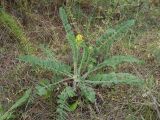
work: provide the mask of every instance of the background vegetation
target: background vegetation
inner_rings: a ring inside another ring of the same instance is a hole
[[[55,89],[48,87],[45,91],[44,87],[54,83],[55,81],[60,79],[56,72],[51,72],[35,65],[31,66],[18,60],[19,56],[26,55],[34,55],[42,58],[46,55],[42,55],[43,47],[39,45],[42,44],[54,52],[57,60],[60,60],[64,63],[72,66],[72,53],[69,46],[66,37],[66,33],[59,14],[59,8],[64,7],[68,16],[68,20],[73,29],[75,35],[80,34],[82,35],[87,47],[94,48],[105,41],[97,42],[95,41],[102,35],[108,34],[110,37],[102,36],[104,40],[109,39],[113,40],[114,44],[107,42],[105,47],[101,47],[100,54],[95,50],[93,54],[92,54],[95,59],[91,59],[88,69],[90,69],[103,61],[107,56],[122,55],[131,55],[136,57],[136,58],[144,61],[143,65],[137,65],[133,63],[128,64],[126,63],[118,65],[114,72],[118,73],[130,73],[137,76],[144,84],[140,82],[140,87],[121,84],[122,85],[117,84],[105,86],[101,86],[97,85],[93,87],[96,98],[96,102],[89,104],[84,98],[77,102],[76,103],[77,97],[67,100],[71,104],[70,108],[74,111],[67,113],[70,119],[84,120],[88,119],[99,120],[156,120],[160,119],[160,56],[160,0],[75,0],[15,0],[11,1],[5,0],[1,0],[0,7],[0,120],[10,119],[21,120],[48,120],[57,119],[57,108],[58,104],[56,99],[66,95],[62,91],[66,85],[71,83],[65,83],[62,85],[57,85]],[[134,25],[126,29],[121,29],[121,27],[127,25],[127,20],[134,20]],[[108,73],[114,70],[110,67],[104,67],[103,69],[97,72],[104,73]],[[123,34],[114,35],[110,34],[117,29],[116,33],[122,32]],[[108,50],[108,45],[110,45],[110,50]],[[70,94],[71,97],[75,96]],[[50,53],[46,51],[48,55]]]

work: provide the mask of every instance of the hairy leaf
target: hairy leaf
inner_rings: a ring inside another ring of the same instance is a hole
[[[110,66],[114,68],[118,65],[124,63],[124,62],[133,63],[138,63],[138,64],[142,63],[142,61],[132,56],[127,56],[117,55],[119,56],[114,56],[105,60],[105,61],[100,64],[100,65],[105,66]]]
[[[66,120],[67,116],[68,116],[67,112],[71,111],[70,107],[67,100],[71,97],[74,97],[76,95],[73,89],[74,88],[72,88],[68,86],[59,94],[61,95],[58,95],[58,102],[57,100],[58,105],[57,110],[56,110],[58,114],[58,120]]]
[[[40,48],[47,57],[47,59],[54,60],[56,60],[54,52],[50,49],[49,48],[48,46],[40,45]]]
[[[96,99],[95,98],[95,92],[93,88],[89,87],[90,86],[83,84],[85,83],[80,83],[79,85],[81,92],[82,95],[89,101],[93,103],[93,101],[94,103]]]
[[[85,65],[86,65],[89,55],[89,51],[87,46],[84,44],[83,46],[83,50],[82,57],[80,63],[78,72],[79,72],[80,75],[81,70],[84,66]]]
[[[126,21],[122,23],[121,24],[116,26],[113,30],[113,28],[108,29],[101,37],[96,40],[95,54],[97,55],[100,51],[101,53],[103,52],[107,55],[109,55],[110,52],[109,51],[114,42],[118,41],[119,39],[117,38],[123,36],[121,35],[127,32],[130,28],[132,26],[135,24],[135,20],[129,20],[127,21]]]
[[[103,60],[105,61],[101,63],[96,66],[93,70],[94,71],[106,66],[109,66],[115,68],[116,66],[125,62],[132,63],[138,63],[139,64],[144,62],[140,60],[139,60],[136,58],[132,56],[127,56],[117,55],[119,56],[114,56],[105,60]]]
[[[107,74],[98,74],[94,76],[89,78],[91,80],[86,82],[96,84],[106,85],[119,84],[137,85],[138,85],[140,86],[144,84],[144,81],[139,78],[138,77],[128,73],[111,73]]]
[[[72,30],[72,28],[68,21],[66,12],[65,12],[64,8],[61,7],[59,10],[60,17],[62,21],[64,27],[67,34],[67,39],[70,45],[72,50],[74,63],[77,64],[78,58],[78,50],[76,42],[76,38]]]
[[[102,35],[101,37],[96,40],[96,45],[98,45],[98,46],[101,45],[102,43],[104,44],[103,42],[106,42],[107,43],[108,41],[106,42],[106,40],[113,40],[114,42],[115,38],[117,38],[120,34],[124,33],[129,30],[128,29],[130,29],[131,26],[133,26],[135,24],[135,20],[128,20],[124,22],[119,25],[116,26],[114,29],[113,28],[108,29],[105,34]]]
[[[44,80],[42,81],[36,86],[37,94],[40,96],[44,96],[46,98],[50,97],[53,89],[53,85],[51,84],[50,83],[48,80]]]
[[[60,62],[56,60],[43,60],[35,56],[29,55],[24,55],[26,56],[21,56],[20,55],[19,60],[30,63],[33,65],[38,65],[43,68],[56,72],[67,75],[70,75],[71,70],[70,66],[67,65]]]

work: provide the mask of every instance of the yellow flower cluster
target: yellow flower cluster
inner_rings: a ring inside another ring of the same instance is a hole
[[[84,40],[82,35],[81,34],[77,34],[76,39],[77,46],[78,45],[80,45]]]

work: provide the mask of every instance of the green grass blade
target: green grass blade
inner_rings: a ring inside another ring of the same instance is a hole
[[[16,102],[4,115],[0,117],[0,120],[6,120],[8,116],[10,116],[13,111],[25,103],[29,98],[32,90],[30,89],[26,91],[22,97],[18,100]]]
[[[35,50],[32,45],[23,31],[22,27],[21,27],[15,19],[10,15],[2,10],[1,12],[0,10],[0,23],[3,23],[1,24],[8,28],[11,33],[17,38],[18,38],[19,41],[18,41],[20,44],[22,49],[27,53],[31,53]]]

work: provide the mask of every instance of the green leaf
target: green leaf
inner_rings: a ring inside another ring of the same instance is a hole
[[[119,56],[114,56],[105,60],[103,60],[105,61],[97,65],[94,69],[96,69],[96,70],[101,68],[107,66],[113,67],[115,69],[117,65],[121,64],[125,62],[131,63],[135,63],[140,64],[144,62],[132,56],[127,56],[117,55]]]
[[[41,83],[36,86],[37,94],[40,96],[44,96],[45,98],[49,98],[50,97],[53,90],[53,85],[51,84],[50,83],[48,80],[43,80],[40,82]]]
[[[127,56],[117,55],[119,56],[114,56],[105,60],[102,64],[101,62],[102,67],[103,65],[106,66],[110,66],[114,68],[118,65],[124,63],[124,62],[133,63],[138,63],[136,64],[144,63],[142,61],[132,56]]]
[[[62,21],[64,27],[67,34],[67,39],[71,47],[73,55],[73,60],[76,65],[78,61],[78,56],[79,52],[78,54],[78,49],[76,41],[76,38],[72,30],[72,28],[68,21],[66,12],[64,8],[62,6],[59,10],[60,17]]]
[[[136,63],[140,64],[145,63],[143,61],[139,60],[136,58],[132,56],[127,56],[117,55],[119,56],[114,56],[105,60],[103,60],[105,61],[99,64],[95,67],[86,73],[83,77],[85,78],[90,74],[93,72],[98,70],[104,67],[109,66],[114,68],[115,69],[117,65],[121,64],[125,62],[132,63]]]
[[[58,120],[66,120],[67,116],[68,116],[67,112],[71,111],[70,107],[67,100],[72,97],[76,96],[75,92],[73,88],[69,86],[67,86],[60,94],[59,96],[58,94],[58,102],[57,100],[58,106],[56,111],[58,114]]]
[[[79,102],[78,99],[77,101],[73,103],[70,105],[69,106],[69,107],[71,111],[75,111],[78,106]]]
[[[40,45],[40,48],[47,57],[47,59],[54,60],[56,60],[54,52],[47,46],[43,45]]]
[[[103,44],[104,41],[109,39],[110,38],[114,36],[112,35],[115,35],[117,33],[115,29],[110,28],[110,29],[107,30],[106,33],[105,33],[99,37],[96,41],[96,45],[98,46],[102,44]]]
[[[119,25],[118,25],[114,28],[115,29],[111,28],[106,31],[106,33],[104,33],[101,37],[96,40],[96,45],[98,45],[98,46],[102,44],[104,42],[106,42],[106,40],[113,40],[119,36],[121,34],[126,32],[126,30],[127,32],[129,28],[135,24],[135,20],[128,20],[124,22]]]
[[[37,92],[37,94],[40,96],[48,96],[48,92],[45,87],[38,85],[36,86]]]
[[[136,76],[128,73],[111,73],[107,74],[98,74],[89,78],[90,80],[85,82],[88,82],[86,83],[98,84],[105,85],[120,84],[136,85],[140,86],[144,84],[144,81]]]
[[[20,55],[19,60],[30,63],[33,65],[39,65],[41,67],[55,72],[67,75],[71,75],[71,70],[70,66],[67,65],[58,61],[53,59],[54,60],[50,60],[46,59],[48,60],[43,60],[35,56],[29,55],[24,55],[26,56],[21,56]]]
[[[77,65],[78,60],[78,56],[79,52],[78,54],[78,49],[75,37],[69,33],[67,33],[67,36],[66,36],[70,45],[70,46],[72,50],[73,57],[74,63],[76,63]]]
[[[88,86],[83,83],[79,84],[81,92],[81,93],[86,99],[87,100],[93,103],[94,103],[96,99],[95,94],[96,96],[94,89]]]
[[[89,52],[88,48],[84,43],[83,46],[83,50],[82,57],[80,61],[79,70],[78,68],[79,75],[83,67],[85,67],[86,63],[88,62]]]
[[[135,24],[135,20],[128,20],[124,22],[119,25],[117,25],[114,29],[112,28],[108,29],[101,37],[96,40],[95,55],[96,53],[96,55],[100,53],[98,52],[106,52],[103,54],[106,54],[108,56],[110,52],[109,51],[114,42],[118,41],[119,40],[118,38],[122,36],[122,34],[126,33],[131,27],[132,26]]]

